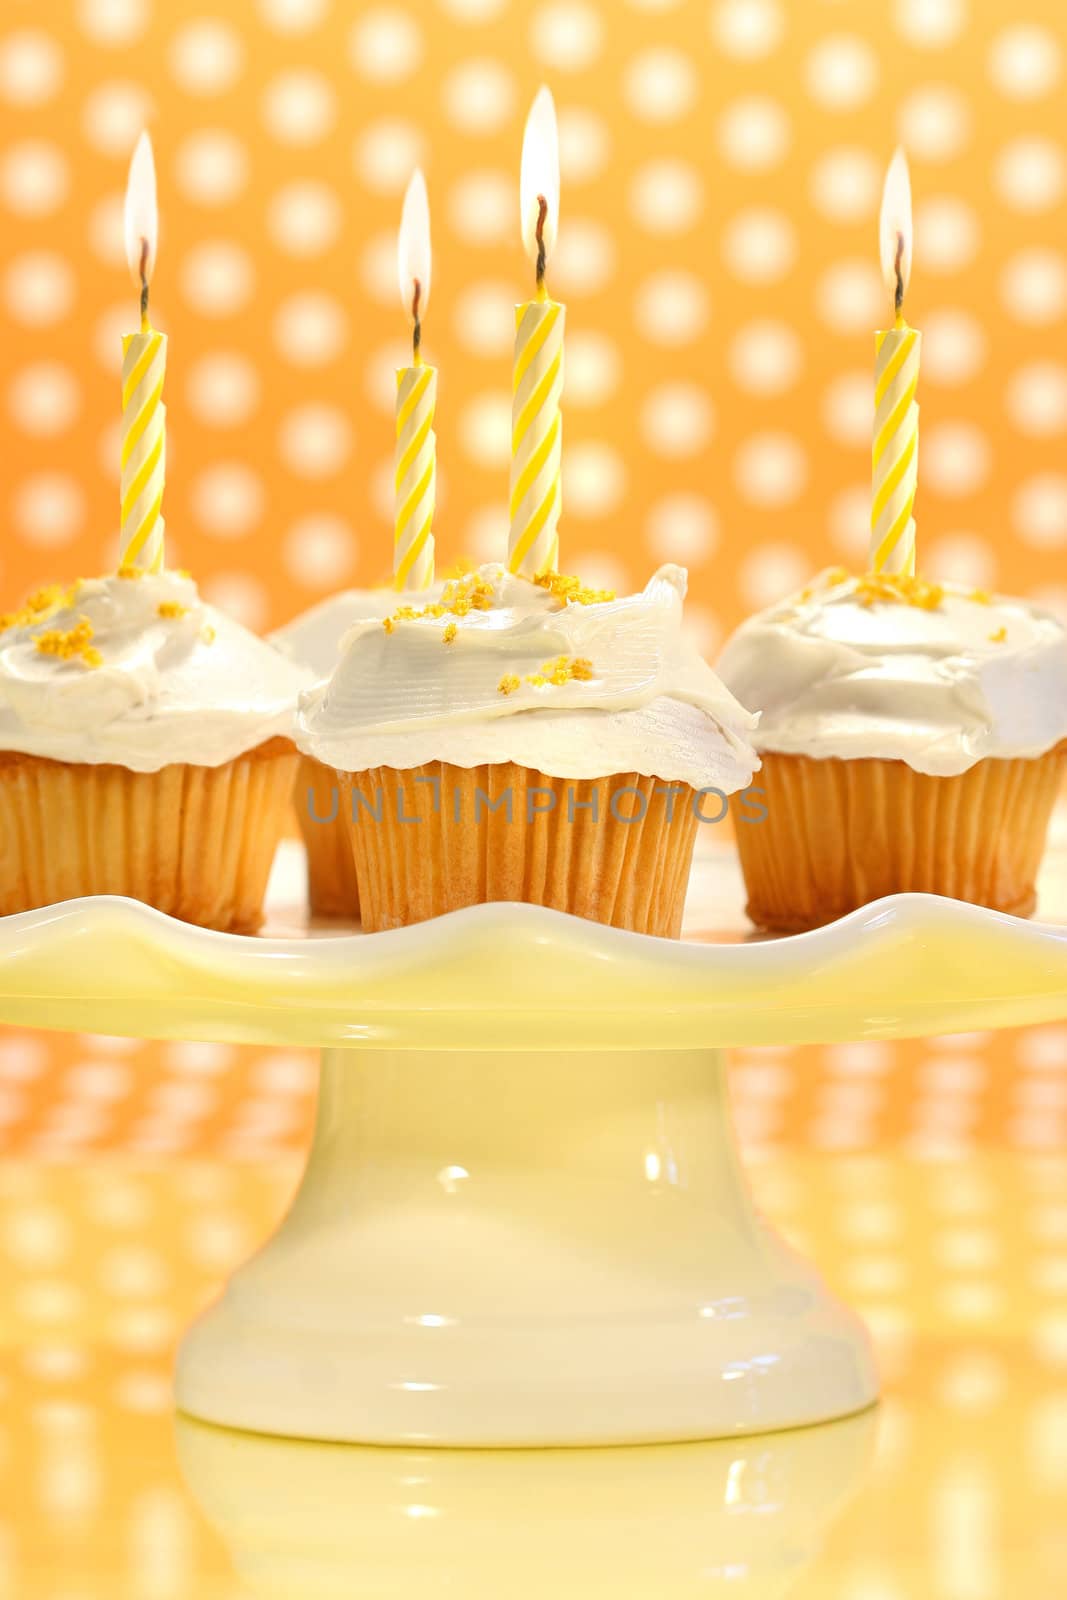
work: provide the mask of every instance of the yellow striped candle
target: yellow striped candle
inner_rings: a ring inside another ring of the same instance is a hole
[[[166,337],[152,328],[148,314],[148,288],[154,263],[157,228],[156,187],[151,145],[146,133],[141,134],[131,162],[125,209],[126,250],[130,268],[141,290],[141,331],[123,339],[122,392],[120,566],[160,572],[164,564],[164,522],[161,509],[165,477],[166,411],[162,398],[166,361]]]
[[[528,116],[523,144],[520,201],[524,243],[536,267],[537,298],[517,308],[513,376],[510,523],[508,565],[511,571],[531,576],[558,568],[558,526],[561,508],[561,474],[564,307],[549,298],[544,281],[547,259],[557,234],[559,203],[558,129],[551,92],[541,88]]]
[[[905,322],[902,307],[911,269],[911,198],[907,163],[902,151],[897,150],[887,174],[881,217],[881,251],[883,268],[896,310],[895,327],[875,334],[875,414],[872,456],[872,497],[869,563],[871,571],[914,574],[916,562],[916,528],[913,511],[917,485],[919,408],[916,401],[922,336]]]
[[[394,553],[394,583],[397,590],[423,590],[434,582],[435,543],[432,531],[436,491],[436,436],[433,428],[437,383],[437,369],[424,363],[421,354],[422,316],[428,303],[432,262],[428,197],[422,172],[416,169],[405,196],[398,239],[398,267],[401,302],[413,319],[413,363],[397,371]]]

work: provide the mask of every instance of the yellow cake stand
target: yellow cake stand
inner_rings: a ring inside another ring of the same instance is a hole
[[[268,934],[254,939],[203,932],[124,899],[81,900],[0,920],[0,1022],[154,1037],[323,1047],[317,1132],[299,1194],[278,1232],[186,1336],[178,1360],[177,1403],[190,1416],[251,1432],[405,1447],[603,1445],[708,1439],[793,1427],[855,1413],[875,1400],[878,1382],[862,1325],[755,1213],[738,1160],[728,1111],[721,1051],[728,1046],[896,1037],[1041,1022],[1067,1017],[1067,925],[1022,921],[924,895],[881,900],[826,929],[778,941],[744,941],[735,872],[727,852],[705,846],[696,864],[684,939],[661,942],[532,907],[506,904],[473,908],[409,929],[371,936],[302,929],[283,910],[296,860],[284,857]]]

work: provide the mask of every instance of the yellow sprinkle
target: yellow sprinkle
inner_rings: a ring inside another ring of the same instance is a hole
[[[992,633],[988,636],[991,642],[1003,642],[1007,636],[1007,631],[1006,626],[1001,626],[997,631]]]
[[[211,624],[205,624],[201,631],[200,637],[205,644],[210,645],[214,643],[217,636],[216,630]]]
[[[82,616],[74,627],[68,630],[48,630],[38,635],[35,640],[35,648],[42,654],[66,661],[79,660],[86,666],[97,667],[102,664],[102,658],[98,650],[90,643],[95,633],[89,618]]]
[[[981,589],[976,589],[971,592],[969,597],[972,602],[984,605],[990,605],[992,602],[992,597],[989,592]]]
[[[15,612],[0,615],[0,632],[17,627],[27,627],[43,621],[69,603],[74,591],[56,583],[44,587],[31,594]]]
[[[826,575],[828,583],[832,585],[837,585],[846,581],[849,575],[847,569],[842,566],[837,566],[828,570]]]
[[[162,619],[179,619],[188,614],[190,608],[174,601],[166,601],[160,603],[157,608],[158,614]]]
[[[616,598],[615,591],[594,589],[585,585],[579,577],[550,571],[537,575],[533,580],[535,584],[547,590],[555,597],[565,602],[586,605],[609,602]]]
[[[382,625],[384,630],[387,634],[391,634],[394,630],[395,624],[392,618],[387,616],[383,620]]]
[[[455,640],[458,630],[456,622],[451,622],[446,627],[443,634],[443,641],[447,646]]]
[[[118,570],[118,578],[126,580],[141,580],[146,574],[147,570],[131,564],[122,564]]]
[[[944,590],[942,585],[925,580],[918,576],[901,573],[891,574],[883,572],[866,574],[857,580],[856,595],[861,604],[869,608],[877,602],[900,603],[926,610],[936,610],[944,598]]]
[[[521,684],[521,680],[515,674],[506,674],[500,680],[498,684],[498,692],[504,695],[509,695],[519,688]]]

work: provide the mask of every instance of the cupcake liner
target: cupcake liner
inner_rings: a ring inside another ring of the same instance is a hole
[[[260,925],[268,875],[287,815],[298,758],[289,740],[276,738],[218,768],[174,764],[145,775],[114,765],[65,763],[17,753],[0,753],[0,915],[83,896],[108,894],[136,898],[182,920],[225,931],[254,932]]]
[[[350,833],[343,814],[347,805],[334,770],[309,757],[302,756],[297,775],[294,799],[301,833],[306,847],[309,905],[314,916],[358,920],[360,914],[358,885]]]
[[[374,931],[412,924],[465,906],[496,901],[536,903],[632,931],[678,937],[696,831],[691,789],[631,773],[587,781],[555,778],[510,762],[466,768],[435,762],[408,769],[377,768],[354,774],[338,774],[345,791],[345,814],[352,840],[365,930]]]
[[[923,892],[947,896],[1025,917],[1036,905],[1035,885],[1051,812],[1067,761],[1066,742],[1037,759],[984,759],[961,775],[937,777],[918,773],[902,761],[870,759],[840,760],[765,752],[758,783],[765,793],[766,820],[736,828],[751,921],[769,931],[790,932],[820,926],[880,897],[903,892]]]

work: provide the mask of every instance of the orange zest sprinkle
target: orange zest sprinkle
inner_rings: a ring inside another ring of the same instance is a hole
[[[1006,626],[1001,626],[998,630],[992,633],[988,636],[991,642],[1004,642],[1007,636],[1007,630]]]
[[[146,574],[146,570],[135,565],[126,563],[120,566],[117,574],[120,579],[127,580],[141,580]]]
[[[38,635],[35,640],[35,648],[42,654],[66,661],[79,660],[83,665],[96,668],[102,665],[103,659],[99,651],[91,643],[94,633],[91,621],[83,615],[74,627],[68,630],[48,630]]]
[[[455,640],[458,630],[456,622],[450,622],[446,627],[442,636],[444,644],[449,645]]]
[[[509,695],[518,689],[521,685],[521,679],[513,674],[506,674],[500,680],[498,684],[498,692],[505,696]]]
[[[201,631],[200,637],[205,644],[212,645],[215,641],[217,636],[216,629],[210,624],[205,624]]]
[[[165,619],[179,619],[188,614],[190,608],[175,601],[166,601],[160,603],[157,608],[158,615]]]
[[[575,603],[585,605],[610,602],[616,598],[615,591],[603,589],[595,589],[585,585],[579,577],[551,571],[535,575],[534,583],[566,603]]]
[[[526,675],[521,679],[511,673],[500,680],[498,691],[504,694],[511,694],[524,682],[538,688],[552,686],[561,687],[572,681],[590,681],[595,675],[592,663],[588,658],[562,655],[544,662],[539,672]]]
[[[13,612],[0,615],[0,632],[17,627],[28,627],[44,621],[50,616],[70,603],[76,587],[67,588],[58,584],[50,584],[34,592]]]
[[[869,608],[878,602],[899,603],[930,611],[938,609],[944,598],[945,591],[942,585],[923,579],[919,576],[900,573],[893,574],[883,573],[867,573],[857,580],[856,595],[861,605]]]
[[[992,596],[989,592],[982,589],[974,589],[968,597],[973,602],[984,605],[990,605],[992,602]]]

